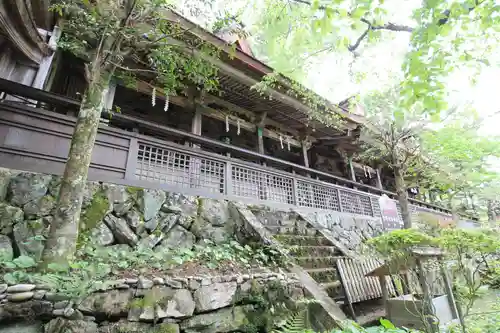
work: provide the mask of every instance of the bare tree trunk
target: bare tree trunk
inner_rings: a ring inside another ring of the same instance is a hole
[[[47,268],[49,264],[66,265],[73,256],[76,250],[83,193],[86,182],[96,136],[99,124],[103,102],[103,96],[110,77],[99,72],[102,68],[94,68],[94,73],[90,73],[91,78],[80,108],[71,143],[69,154],[61,184],[54,215],[54,219],[51,224],[49,234],[42,256],[41,268]]]
[[[405,229],[408,229],[412,227],[411,215],[409,205],[408,195],[406,186],[402,172],[399,167],[394,167],[394,172],[396,188],[396,192],[398,197],[398,201],[400,205],[401,213]]]

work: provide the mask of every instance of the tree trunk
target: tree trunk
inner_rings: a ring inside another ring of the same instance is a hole
[[[86,184],[88,172],[100,119],[105,89],[109,81],[109,76],[100,73],[101,68],[94,68],[94,73],[91,73],[89,85],[86,91],[79,111],[63,176],[54,214],[54,219],[51,224],[49,234],[42,256],[41,268],[47,268],[49,264],[66,265],[73,256],[76,250],[83,193]]]
[[[496,221],[496,206],[494,201],[492,200],[488,200],[487,209],[488,220],[490,227],[495,227]]]
[[[409,205],[408,195],[407,190],[402,171],[399,167],[394,167],[394,174],[395,178],[396,192],[398,197],[398,201],[400,205],[401,213],[405,229],[408,229],[412,227],[411,215]]]

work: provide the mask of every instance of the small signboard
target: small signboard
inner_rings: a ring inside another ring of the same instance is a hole
[[[402,222],[399,218],[398,213],[397,203],[386,195],[384,193],[379,199],[379,203],[381,214],[383,224],[385,229],[398,229],[402,227]]]

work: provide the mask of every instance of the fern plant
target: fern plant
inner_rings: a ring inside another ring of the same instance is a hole
[[[308,332],[309,322],[308,308],[306,307],[300,310],[293,313],[285,320],[283,324],[279,326],[275,329],[270,332],[275,333],[297,333]]]

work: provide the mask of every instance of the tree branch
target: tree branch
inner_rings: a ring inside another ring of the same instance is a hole
[[[374,25],[365,18],[361,18],[360,21],[368,25],[367,29],[357,38],[356,42],[348,46],[348,51],[353,52],[359,47],[361,43],[367,36],[370,30],[374,31],[377,30],[385,30],[399,32],[412,32],[415,28],[405,25],[397,24],[390,22],[386,24],[382,25]],[[311,6],[312,5],[311,1],[305,0],[290,0],[297,3]],[[321,10],[326,10],[329,6],[321,5],[317,8]],[[348,15],[351,15],[350,11]]]

